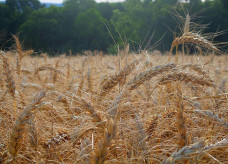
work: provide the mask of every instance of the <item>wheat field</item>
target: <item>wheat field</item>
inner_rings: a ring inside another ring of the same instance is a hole
[[[120,52],[119,56],[109,56],[98,53],[94,55],[89,52],[84,56],[62,56],[51,58],[44,54],[40,57],[23,56],[19,61],[14,52],[2,52],[1,59],[1,79],[0,138],[0,163],[128,163],[226,163],[228,154],[228,140],[227,136],[228,124],[227,97],[228,57],[224,55],[220,56],[201,56],[197,55],[189,56],[180,53],[178,57],[178,63],[172,63],[173,58],[168,62],[168,55],[162,55],[157,52],[151,53],[143,52],[139,54],[130,53],[126,50]],[[26,54],[22,50],[20,54]]]
[[[227,90],[228,70],[228,56],[218,49],[216,45],[210,41],[208,36],[204,36],[191,29],[189,16],[187,14],[182,35],[174,39],[169,54],[162,54],[157,51],[151,52],[143,51],[139,53],[130,52],[128,46],[116,55],[104,55],[99,51],[94,52],[86,51],[83,55],[48,57],[45,53],[38,56],[31,56],[33,50],[23,50],[18,37],[14,35],[15,45],[15,51],[1,52],[0,89],[0,163],[51,163],[55,164],[62,163],[94,163],[98,164],[107,163],[161,163],[165,164],[178,163],[228,163],[228,94]],[[186,45],[186,43],[196,47],[200,51],[188,56],[184,48],[178,52],[178,45]],[[176,55],[172,56],[173,47],[176,47]]]

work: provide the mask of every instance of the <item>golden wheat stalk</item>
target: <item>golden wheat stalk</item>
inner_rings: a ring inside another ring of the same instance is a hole
[[[22,58],[23,58],[30,55],[35,51],[33,50],[26,50],[28,51],[23,51],[23,53]]]
[[[226,91],[226,84],[228,79],[226,78],[222,80],[216,92],[216,95],[220,95],[225,93]],[[225,101],[217,99],[215,101],[215,108],[218,109],[219,109],[221,104],[224,102],[225,102]]]
[[[146,163],[148,163],[149,156],[148,155],[148,146],[146,141],[147,137],[144,129],[144,125],[142,121],[139,116],[135,113],[135,117],[134,122],[135,120],[135,125],[137,129],[138,134],[136,135],[138,136],[136,140],[138,147],[137,149],[140,151],[142,151],[141,156],[142,154],[143,160],[142,158],[141,162],[144,161]]]
[[[83,87],[84,83],[84,73],[82,73],[81,76],[81,80],[78,87],[77,91],[77,95],[80,97],[82,96]]]
[[[67,77],[69,80],[71,72],[70,62],[68,62],[67,65]]]
[[[115,138],[116,132],[116,123],[112,120],[114,119],[109,119],[106,124],[106,127],[104,131],[104,135],[102,141],[100,141],[96,150],[94,154],[94,159],[93,159],[95,164],[102,164],[106,161],[108,153],[108,149],[111,145],[114,138]]]
[[[14,99],[15,97],[15,92],[16,90],[15,81],[12,75],[12,73],[10,67],[8,63],[8,59],[5,55],[3,51],[0,52],[1,54],[1,55],[3,63],[3,68],[5,77],[6,77],[5,81],[7,85],[5,86],[9,89],[8,90]]]
[[[80,98],[81,103],[85,110],[92,116],[93,120],[91,121],[100,123],[100,126],[103,127],[103,124],[104,122],[99,112],[96,111],[92,103],[83,98]]]
[[[34,117],[32,114],[29,120],[29,125],[30,129],[29,127],[30,137],[30,141],[29,139],[31,147],[33,147],[35,151],[37,151],[38,145],[38,137],[39,137],[37,129],[34,120],[35,122]]]
[[[63,94],[59,94],[57,101],[58,102],[62,102],[64,104],[65,108],[65,110],[66,110],[68,114],[72,115],[74,113],[71,111],[70,104],[70,98],[66,96]]]
[[[215,114],[211,111],[205,110],[207,111],[203,110],[205,111],[197,110],[192,111],[197,114],[199,114],[199,115],[211,120],[216,122],[219,123],[219,124],[224,126],[228,128],[228,123],[224,121],[224,119],[220,117],[216,114]]]
[[[187,158],[191,158],[188,156],[194,153],[198,153],[196,152],[202,150],[205,144],[205,142],[203,141],[200,142],[196,143],[190,146],[186,146],[179,150],[180,151],[175,152],[167,159],[162,162],[162,164],[173,164],[179,161],[189,159]]]
[[[96,126],[103,128],[104,127],[104,123],[106,123],[102,120],[104,119],[102,118],[100,113],[96,111],[94,105],[89,101],[82,97],[79,97],[71,93],[66,93],[67,96],[72,99],[85,110],[89,113],[92,118],[92,121],[95,122],[100,123]]]
[[[22,68],[21,71],[22,73],[27,74],[31,74],[31,70],[24,68]]]
[[[19,39],[16,35],[13,35],[13,37],[16,43],[17,50],[19,58],[20,59],[22,59],[23,53],[21,45]]]
[[[215,45],[215,44],[208,40],[204,37],[199,34],[201,33],[195,33],[190,31],[190,18],[189,14],[187,14],[186,19],[184,26],[184,28],[182,36],[178,37],[176,37],[173,41],[171,45],[168,61],[169,62],[170,62],[172,54],[173,48],[176,47],[176,54],[175,61],[176,63],[178,59],[177,57],[178,45],[182,44],[183,46],[186,43],[195,44],[196,46],[200,45],[201,46],[209,49],[213,51],[214,52],[220,53],[220,51]]]
[[[184,116],[184,109],[183,98],[180,84],[178,82],[177,84],[177,88],[176,86],[177,91],[176,96],[176,104],[177,112],[176,117],[178,121],[176,122],[178,123],[176,123],[179,134],[178,139],[179,139],[178,143],[180,149],[181,148],[187,145],[188,144],[187,140],[186,127],[186,120]]]
[[[197,100],[210,99],[219,99],[223,98],[223,99],[228,97],[228,93],[225,93],[223,94],[211,96],[195,97],[191,98],[191,100]]]
[[[4,86],[4,82],[2,78],[2,74],[3,75],[1,71],[0,72],[0,88],[2,89]]]
[[[155,116],[150,122],[149,126],[146,131],[147,131],[149,138],[151,138],[155,131],[157,126],[158,126],[158,116]]]
[[[141,60],[136,60],[134,61],[128,65],[127,64],[124,68],[114,75],[109,77],[109,79],[104,79],[104,80],[101,84],[101,89],[100,96],[104,96],[113,88],[118,84],[124,84],[127,76],[133,71],[136,66],[140,61]]]
[[[207,72],[203,70],[201,66],[197,64],[187,64],[183,66],[183,70],[186,68],[190,68],[195,71],[204,76],[208,74]]]
[[[39,90],[43,89],[42,88],[40,85],[33,83],[21,83],[20,87],[21,86],[23,88],[33,88]]]
[[[16,157],[19,149],[20,149],[22,140],[23,140],[23,135],[25,131],[25,127],[29,120],[31,116],[33,111],[36,109],[36,105],[39,104],[46,94],[46,92],[44,91],[42,91],[34,97],[30,104],[27,105],[27,106],[23,111],[18,117],[12,129],[10,134],[10,138],[8,147],[8,151],[14,159]]]
[[[121,100],[123,93],[124,92],[120,92],[120,93],[115,99],[111,105],[108,109],[107,112],[110,118],[111,117],[113,119],[116,117],[118,117],[118,110],[119,104]]]
[[[48,59],[48,55],[46,54],[41,54],[40,57],[41,55],[44,59],[44,61],[45,63]]]
[[[226,138],[222,139],[222,140],[215,143],[216,144],[211,144],[204,147],[203,150],[204,151],[211,150],[209,149],[216,148],[227,147],[228,145],[228,138]]]
[[[60,70],[56,68],[54,68],[56,67],[50,64],[46,64],[44,65],[43,65],[35,69],[35,73],[33,74],[37,75],[39,72],[47,70],[50,70],[63,75],[65,74]]]
[[[19,94],[21,104],[23,108],[26,106],[24,95],[20,90],[18,93],[18,96]]]
[[[57,81],[58,75],[57,71],[53,71],[53,83],[55,83]],[[59,61],[58,59],[55,63],[55,69],[58,69],[59,65]]]
[[[162,85],[175,81],[181,81],[186,83],[197,84],[203,86],[213,87],[216,88],[216,86],[212,80],[211,79],[199,77],[194,75],[182,72],[175,72],[168,74],[164,76],[160,79],[158,83],[161,85]]]
[[[217,142],[214,144],[210,144],[204,147],[197,157],[198,161],[202,160],[205,156],[207,156],[218,163],[222,163],[220,161],[210,155],[208,152],[209,151],[212,149],[214,151],[216,151],[216,149],[220,149],[225,148],[225,150],[228,145],[228,138],[226,138],[222,139],[223,140]]]
[[[140,73],[137,75],[131,80],[127,83],[127,88],[130,90],[132,90],[138,87],[142,84],[144,84],[142,83],[151,79],[151,78],[163,73],[171,70],[175,68],[176,67],[175,64],[171,63],[167,63],[169,64],[166,64],[154,67],[145,71],[145,72]]]
[[[220,53],[220,50],[214,45],[216,44],[214,44],[198,34],[193,33],[189,32],[184,34],[180,37],[175,38],[173,42],[172,43],[170,51],[169,60],[167,61],[170,61],[172,54],[173,48],[176,47],[176,52],[178,49],[178,45],[186,43],[192,43],[198,45],[200,45],[204,47],[214,51],[215,52]],[[177,60],[177,51],[176,53],[176,62]]]
[[[22,49],[22,47],[20,43],[19,38],[15,35],[13,35],[13,37],[16,43],[17,50],[16,65],[16,70],[18,71],[16,71],[18,75],[20,75],[21,69],[21,62],[24,57],[30,55],[34,52],[33,50],[29,50],[24,52]]]
[[[93,80],[91,78],[92,74],[91,76],[91,70],[89,67],[87,74],[87,80],[88,86],[88,90],[93,96]]]

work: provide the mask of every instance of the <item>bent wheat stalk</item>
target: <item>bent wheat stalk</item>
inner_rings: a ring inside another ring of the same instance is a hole
[[[46,64],[44,65],[43,65],[35,69],[35,74],[36,76],[39,72],[47,70],[55,71],[53,72],[58,73],[64,75],[64,73],[58,69],[56,68],[54,68],[56,67],[50,64]]]
[[[153,77],[163,73],[171,70],[175,68],[176,67],[175,64],[171,63],[168,63],[168,64],[157,66],[147,70],[144,72],[140,73],[133,78],[133,79],[128,82],[127,87],[129,90],[133,90],[138,87],[144,82],[149,80]]]
[[[174,41],[173,41],[171,46],[169,60],[167,61],[170,61],[171,55],[174,47],[178,47],[178,45],[186,43],[192,43],[198,45],[200,45],[204,47],[219,53],[221,51],[210,41],[209,41],[203,37],[198,34],[190,32],[186,33],[185,33],[180,37],[175,38]]]
[[[170,62],[172,54],[173,48],[176,47],[176,54],[175,61],[176,63],[178,59],[177,57],[178,45],[182,44],[183,46],[186,43],[195,44],[196,46],[200,45],[201,46],[209,49],[215,52],[220,53],[220,51],[215,45],[212,41],[207,40],[205,36],[204,38],[200,33],[195,33],[190,31],[190,18],[189,14],[187,14],[186,19],[184,26],[184,28],[182,36],[178,37],[176,37],[173,41],[171,46],[169,55],[168,62]]]
[[[176,72],[169,74],[161,78],[158,83],[161,85],[163,85],[169,83],[173,81],[181,81],[187,83],[197,84],[203,86],[213,87],[215,88],[216,86],[212,80],[211,79],[199,77],[194,75],[182,72]]]
[[[183,97],[181,87],[179,83],[177,83],[177,87],[175,88],[177,88],[176,99],[176,104],[177,112],[176,117],[178,121],[176,122],[178,123],[176,123],[179,134],[178,137],[179,141],[178,142],[179,148],[182,148],[188,144],[187,141],[186,124],[186,120],[184,114],[184,110]]]
[[[24,52],[22,49],[19,39],[16,35],[13,35],[13,37],[16,43],[17,50],[16,65],[16,70],[18,71],[16,71],[18,75],[20,75],[21,69],[21,61],[24,57],[32,54],[33,52],[33,50],[29,50]]]
[[[177,152],[175,152],[167,159],[162,162],[162,164],[175,164],[177,161],[184,160],[187,158],[190,158],[187,156],[198,151],[199,150],[201,150],[204,146],[205,145],[204,141],[202,141],[197,143],[196,143],[188,147],[189,146],[186,146],[181,149]]]
[[[103,164],[106,160],[108,153],[108,149],[111,145],[112,144],[112,140],[115,138],[116,132],[116,123],[112,120],[114,119],[109,119],[106,124],[106,127],[104,131],[104,136],[102,141],[100,142],[99,143],[97,149],[94,154],[94,163],[97,164]]]
[[[101,89],[100,96],[104,96],[113,88],[118,84],[122,84],[125,83],[126,78],[133,70],[140,61],[141,60],[136,60],[134,61],[128,65],[127,65],[121,70],[116,74],[113,76],[109,77],[108,81],[106,78],[101,84]]]
[[[23,137],[22,137],[25,131],[25,127],[28,123],[33,111],[36,109],[36,105],[38,105],[44,97],[46,94],[46,92],[44,91],[42,91],[34,97],[30,104],[27,105],[27,106],[19,116],[16,121],[11,131],[10,135],[10,139],[8,147],[8,151],[14,159],[16,157],[19,149],[20,149],[21,145],[21,144]]]
[[[15,93],[16,89],[15,85],[15,81],[12,75],[12,73],[8,62],[8,58],[5,55],[3,51],[0,51],[2,57],[3,65],[4,74],[6,78],[5,81],[7,84],[6,86],[8,90],[12,96],[14,99],[15,97]]]

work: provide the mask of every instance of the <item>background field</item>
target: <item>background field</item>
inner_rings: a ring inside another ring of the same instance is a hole
[[[11,39],[13,35],[19,34],[21,41],[25,48],[34,50],[39,53],[48,53],[53,56],[65,53],[69,54],[70,49],[73,54],[80,53],[86,50],[94,51],[98,50],[108,54],[116,54],[118,46],[121,50],[128,44],[130,44],[130,51],[147,50],[158,50],[164,53],[169,50],[174,36],[179,36],[183,25],[183,21],[188,13],[192,18],[192,22],[198,23],[203,25],[197,27],[200,33],[214,33],[220,31],[224,31],[223,35],[211,35],[214,42],[228,42],[228,33],[226,32],[228,28],[228,0],[134,0],[127,0],[123,2],[111,3],[106,2],[102,3],[98,3],[94,0],[64,0],[64,3],[58,6],[45,7],[44,5],[40,4],[39,0],[6,0],[5,3],[0,3],[0,46],[5,50],[11,50],[15,41]],[[228,46],[223,46],[223,49],[227,50]],[[194,53],[194,47],[189,50]]]
[[[178,63],[174,64],[174,56],[168,64],[168,55],[163,55],[158,52],[149,53],[145,51],[140,54],[130,53],[127,48],[115,56],[106,56],[99,52],[93,53],[89,51],[83,56],[62,56],[50,58],[44,54],[40,57],[25,56],[20,61],[14,51],[2,53],[0,75],[1,79],[0,94],[1,101],[0,108],[0,162],[33,163],[104,163],[170,163],[174,162],[185,163],[227,163],[228,147],[227,129],[228,125],[227,97],[228,57],[224,55],[218,56],[211,54],[204,56],[197,54],[192,56],[179,54]]]

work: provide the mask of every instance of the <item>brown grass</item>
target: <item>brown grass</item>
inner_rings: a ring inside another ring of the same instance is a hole
[[[134,54],[129,51],[129,46],[117,56],[107,55],[97,52],[93,57],[92,52],[84,52],[89,56],[65,56],[49,58],[46,54],[41,57],[35,57],[25,56],[21,62],[20,76],[17,76],[17,70],[16,57],[13,52],[1,52],[1,58],[0,63],[3,69],[0,70],[0,163],[88,163],[209,163],[226,163],[228,154],[227,130],[228,122],[228,97],[226,80],[228,76],[227,67],[228,61],[226,55],[216,56],[212,54],[206,54],[199,56],[195,53],[191,56],[183,55],[178,57],[179,64],[167,63],[169,56],[157,52],[144,54]],[[193,43],[212,49],[213,44],[204,40],[198,36],[198,41]],[[183,36],[172,44],[186,43]],[[186,25],[185,33],[192,30]],[[16,113],[12,109],[12,103],[14,105]],[[18,45],[18,55],[21,49]],[[190,23],[190,17],[186,24]]]
[[[214,146],[214,148],[194,148],[197,143],[203,140],[206,145],[215,144],[227,137],[227,114],[226,109],[227,105],[226,80],[227,72],[223,71],[226,67],[225,56],[215,56],[212,63],[203,67],[199,66],[199,57],[202,64],[211,57],[203,56],[191,56],[179,57],[179,60],[183,60],[182,65],[166,64],[167,57],[154,54],[148,54],[158,61],[153,67],[144,65],[147,59],[143,59],[135,66],[134,71],[126,76],[125,82],[121,83],[121,88],[116,86],[109,90],[104,96],[100,97],[101,89],[103,85],[100,79],[109,73],[114,75],[118,70],[118,58],[114,56],[103,56],[101,65],[95,63],[101,60],[101,56],[91,56],[93,62],[88,65],[81,66],[81,62],[85,61],[84,57],[70,57],[70,64],[68,58],[47,58],[46,63],[51,67],[44,67],[42,58],[36,57],[26,57],[24,62],[28,63],[25,68],[32,71],[28,74],[21,74],[22,79],[28,77],[26,81],[15,79],[15,84],[19,87],[18,94],[14,94],[17,100],[17,111],[19,115],[15,115],[12,111],[12,105],[14,101],[10,95],[4,95],[8,83],[2,81],[1,96],[5,96],[0,107],[1,128],[1,152],[6,152],[1,160],[5,162],[14,160],[20,163],[26,163],[38,161],[43,161],[47,163],[56,163],[60,162],[69,163],[75,162],[80,163],[90,162],[99,163],[158,163],[172,161],[181,162],[194,161],[199,154],[198,163],[203,162],[211,163],[215,159],[222,163],[226,162],[226,143],[222,146]],[[37,105],[24,107],[31,102],[32,96],[44,89],[49,89],[49,93],[45,97],[46,102],[43,106]],[[81,68],[89,70],[90,76],[87,71],[84,83],[81,88],[81,96],[78,95],[78,87],[81,82]],[[15,61],[13,55],[7,53],[9,68],[13,68],[10,74],[15,75],[17,71],[11,63]],[[61,68],[61,73],[56,72],[59,76],[53,85],[53,73]],[[220,60],[220,76],[215,75],[215,70]],[[59,75],[66,74],[70,67],[69,79]],[[29,119],[35,108],[39,108],[39,112],[33,113],[33,119]],[[134,63],[135,58],[141,58],[140,54],[134,57],[128,56]],[[35,69],[32,63],[35,59],[38,64]],[[54,67],[56,60],[59,60],[58,68]],[[41,79],[32,78],[37,73]],[[197,97],[193,88],[198,89]],[[197,99],[200,107],[194,104]]]

